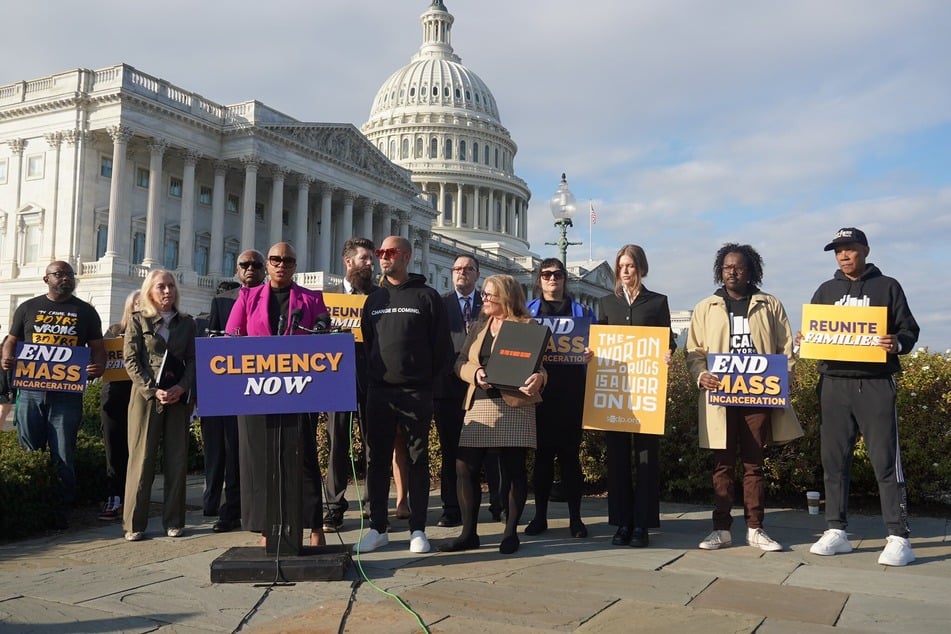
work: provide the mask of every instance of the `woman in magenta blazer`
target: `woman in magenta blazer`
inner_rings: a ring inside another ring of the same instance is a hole
[[[329,325],[329,312],[323,301],[322,293],[301,287],[292,281],[296,265],[296,253],[291,245],[279,242],[270,248],[267,258],[268,282],[253,288],[242,288],[228,319],[226,331],[231,336],[262,336],[307,334],[316,327]],[[260,532],[266,529],[266,457],[265,416],[238,416],[239,454],[242,523],[244,530]],[[316,435],[316,414],[303,413],[301,446],[304,457],[302,490],[304,526],[311,528],[310,545],[323,545],[321,483],[317,458]]]

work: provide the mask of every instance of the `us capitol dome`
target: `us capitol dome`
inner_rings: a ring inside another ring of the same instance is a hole
[[[411,171],[411,178],[439,212],[432,229],[434,234],[487,251],[508,260],[530,257],[528,237],[528,204],[531,194],[525,182],[515,174],[513,162],[518,148],[501,121],[495,98],[485,82],[463,64],[451,45],[451,30],[454,20],[442,0],[434,0],[420,18],[423,35],[422,45],[409,63],[393,73],[382,85],[373,102],[369,118],[360,131],[393,162]]]

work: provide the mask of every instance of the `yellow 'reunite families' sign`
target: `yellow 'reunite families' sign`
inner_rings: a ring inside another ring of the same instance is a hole
[[[805,304],[803,310],[800,349],[800,357],[825,360],[880,362],[886,361],[886,350],[878,346],[879,336],[887,334],[887,308],[882,306],[841,306]]]
[[[124,340],[121,336],[116,338],[107,338],[103,339],[106,355],[106,363],[104,372],[101,379],[105,382],[120,381],[126,381],[131,379],[125,367],[123,351]]]
[[[661,327],[619,326],[591,325],[589,344],[595,355],[588,365],[587,373],[583,427],[587,429],[646,433],[664,435],[668,367],[664,357],[669,348],[670,329]]]
[[[337,293],[323,293],[323,298],[331,316],[331,327],[339,330],[352,332],[355,342],[362,342],[361,320],[363,307],[368,295]]]

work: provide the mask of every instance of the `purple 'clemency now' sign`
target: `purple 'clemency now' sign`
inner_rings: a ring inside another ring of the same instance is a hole
[[[352,411],[356,409],[355,359],[354,337],[349,333],[307,336],[237,337],[200,338],[196,340],[196,376],[199,416],[209,416],[296,413],[326,411]]]

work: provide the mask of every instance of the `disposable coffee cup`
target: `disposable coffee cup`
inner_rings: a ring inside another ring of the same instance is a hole
[[[817,491],[808,491],[806,494],[807,501],[808,511],[810,515],[818,515],[819,513],[820,493]]]

